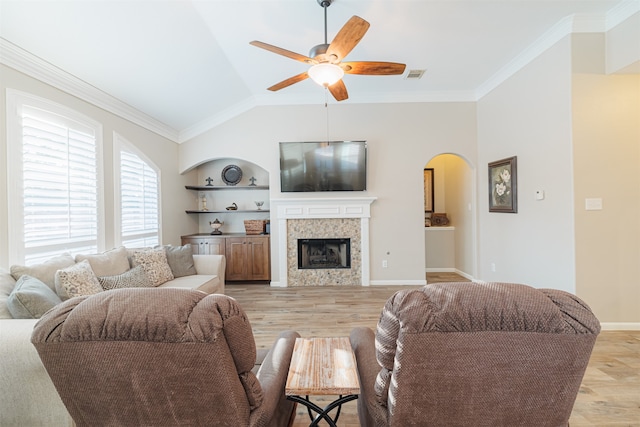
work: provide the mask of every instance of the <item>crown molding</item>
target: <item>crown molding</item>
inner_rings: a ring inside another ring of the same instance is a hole
[[[204,119],[185,129],[180,132],[177,141],[178,143],[182,143],[198,136],[214,128],[223,123],[228,121],[257,106],[255,98],[251,97],[251,98],[235,104],[226,109],[220,113],[216,114]]]
[[[607,13],[606,20],[606,31],[610,30],[635,14],[640,12],[640,0],[625,0],[612,9]]]
[[[476,91],[476,100],[479,100],[485,96],[532,61],[573,31],[575,16],[568,16],[560,21],[528,47],[481,85]]]
[[[640,0],[626,0],[608,12],[604,15],[588,14],[576,14],[568,16],[560,21],[485,82],[476,90],[476,100],[479,100],[490,92],[566,36],[575,33],[605,33],[634,14],[640,12]]]
[[[49,63],[17,46],[5,39],[0,37],[0,63],[81,99],[140,126],[174,142],[178,142],[178,132],[157,120],[151,117],[69,73]]]

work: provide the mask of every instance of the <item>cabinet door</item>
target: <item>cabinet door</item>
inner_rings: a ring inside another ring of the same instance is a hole
[[[247,247],[245,239],[241,237],[235,238],[226,238],[226,280],[247,280],[246,275],[247,268],[246,270]]]
[[[195,236],[193,237],[182,237],[182,245],[191,244],[193,253],[196,254],[204,254],[225,255],[225,239],[218,237]]]
[[[219,255],[225,255],[225,238],[213,237],[209,238],[204,238],[204,249],[206,254]]]
[[[182,237],[181,240],[182,245],[191,244],[193,254],[203,254],[204,247],[204,243],[202,238],[196,237]]]
[[[265,236],[259,237],[246,237],[246,250],[248,255],[247,264],[247,280],[270,280],[270,259],[269,237]]]

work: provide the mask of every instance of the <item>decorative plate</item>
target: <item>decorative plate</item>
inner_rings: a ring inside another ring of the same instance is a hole
[[[228,165],[223,169],[221,174],[223,182],[227,185],[233,186],[239,183],[242,178],[242,170],[238,166],[234,165]]]

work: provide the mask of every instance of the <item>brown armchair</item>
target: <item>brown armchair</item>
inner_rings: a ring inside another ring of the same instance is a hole
[[[398,292],[386,302],[375,334],[366,327],[352,330],[351,341],[356,356],[361,386],[358,413],[361,426],[533,426],[566,426],[597,336],[600,330],[600,324],[587,305],[573,295],[559,290],[537,289],[523,285],[499,283],[442,283]]]
[[[138,288],[108,291],[87,297],[79,297],[66,301],[45,314],[33,329],[32,340],[49,375],[77,426],[158,426],[181,425],[248,426],[287,426],[295,415],[293,403],[286,400],[284,389],[294,343],[298,334],[292,331],[283,332],[265,357],[257,374],[252,373],[256,359],[256,349],[251,327],[243,310],[232,298],[222,295],[209,295],[195,290],[177,289]]]

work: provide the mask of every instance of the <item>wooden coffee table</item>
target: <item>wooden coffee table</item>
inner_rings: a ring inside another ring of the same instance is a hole
[[[348,337],[334,337],[332,338],[297,338],[295,344],[286,384],[285,393],[288,399],[306,406],[311,420],[310,426],[317,426],[319,421],[323,419],[332,427],[336,426],[342,404],[358,398],[360,387],[354,354]],[[338,395],[339,398],[322,408],[309,400],[309,395]],[[336,415],[332,418],[328,413],[337,407]],[[317,414],[314,418],[313,412]]]

